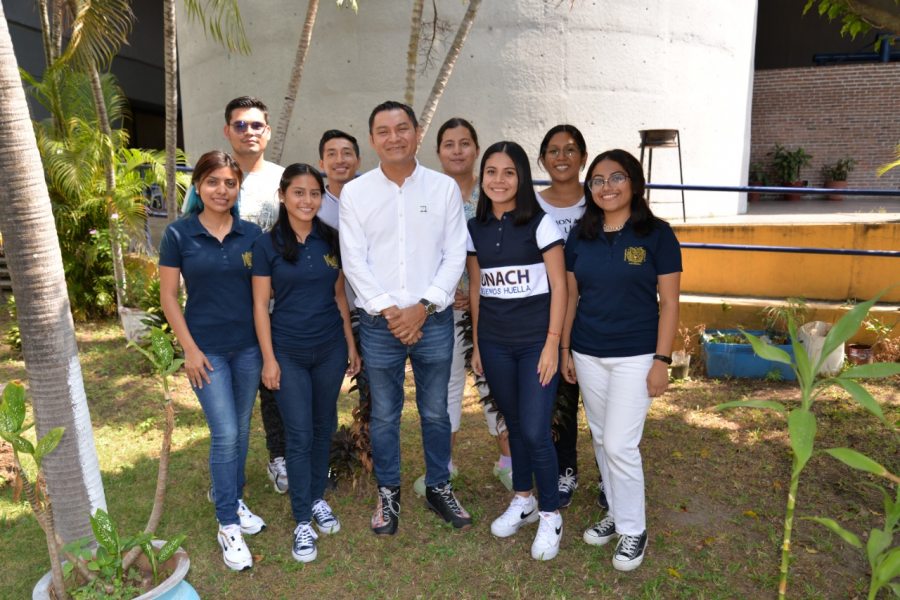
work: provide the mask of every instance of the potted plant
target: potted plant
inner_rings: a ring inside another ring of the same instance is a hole
[[[853,158],[845,158],[839,160],[832,164],[825,164],[822,168],[821,172],[825,180],[825,187],[833,189],[846,189],[849,173],[855,169],[856,162]],[[826,196],[826,200],[838,201],[843,200],[843,195],[837,194],[830,194]]]
[[[805,187],[808,182],[800,179],[800,174],[803,167],[810,164],[812,156],[805,151],[801,146],[793,150],[789,150],[780,144],[776,143],[772,153],[775,173],[784,187]],[[785,194],[785,200],[793,201],[801,199],[801,194]]]
[[[847,345],[847,358],[850,363],[855,365],[870,364],[875,360],[875,349],[880,347],[884,356],[880,357],[887,361],[899,359],[897,348],[898,342],[889,338],[892,331],[900,321],[896,321],[892,324],[886,323],[874,315],[868,314],[863,323],[866,330],[875,336],[872,344],[855,343]]]
[[[103,597],[133,598],[129,582],[140,581],[144,587],[141,598],[197,598],[195,590],[183,579],[190,564],[187,555],[180,547],[184,537],[179,535],[169,542],[154,540],[153,535],[161,519],[168,474],[168,466],[175,415],[168,379],[184,362],[176,357],[170,336],[155,326],[150,332],[148,349],[137,347],[153,365],[163,387],[165,420],[165,427],[159,461],[156,490],[150,516],[143,532],[124,540],[120,539],[107,514],[100,509],[91,516],[92,529],[98,545],[96,550],[88,550],[93,540],[80,540],[64,545],[55,530],[49,500],[39,487],[30,481],[19,460],[19,454],[29,454],[40,472],[42,458],[53,451],[63,434],[62,428],[54,429],[34,444],[21,435],[32,426],[25,424],[25,388],[16,382],[6,385],[0,404],[0,436],[12,445],[19,477],[35,516],[46,535],[52,570],[34,587],[33,598],[40,600],[51,597],[61,600],[67,597],[64,576],[73,576],[67,580],[85,594],[99,594]],[[162,572],[166,573],[165,581],[160,581]],[[133,566],[140,575],[133,577]],[[67,564],[60,561],[60,554],[66,559]]]
[[[691,357],[696,346],[694,339],[694,334],[702,332],[705,328],[702,324],[694,328],[682,327],[678,328],[678,335],[682,345],[682,349],[672,351],[672,362],[669,367],[670,377],[676,380],[685,379],[689,379]]]
[[[751,186],[767,186],[769,185],[767,169],[762,163],[754,162],[750,166],[749,171],[748,184]],[[748,202],[753,202],[758,201],[761,197],[761,192],[748,192]]]

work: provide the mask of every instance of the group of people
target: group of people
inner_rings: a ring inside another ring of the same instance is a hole
[[[366,369],[371,397],[370,437],[377,497],[370,528],[378,535],[393,535],[398,529],[401,503],[400,428],[407,360],[413,367],[426,470],[413,487],[429,509],[457,529],[468,529],[474,521],[454,493],[452,448],[460,422],[468,351],[481,395],[491,394],[499,410],[484,408],[490,433],[496,437],[499,453],[493,472],[513,494],[508,508],[490,524],[492,535],[507,538],[527,524],[539,523],[530,554],[539,561],[556,557],[564,528],[559,510],[568,506],[577,487],[577,397],[582,397],[600,476],[598,502],[607,514],[582,534],[587,544],[602,545],[619,538],[611,564],[623,572],[640,566],[647,546],[640,441],[651,398],[665,392],[678,313],[681,255],[671,227],[653,215],[644,197],[643,167],[628,151],[612,150],[596,155],[580,182],[588,157],[584,136],[572,125],[556,125],[542,140],[538,162],[549,174],[551,186],[535,193],[528,155],[515,141],[494,142],[482,154],[473,124],[456,117],[438,130],[437,152],[444,174],[417,162],[419,126],[410,106],[388,100],[374,108],[369,118],[369,141],[379,166],[357,177],[360,153],[356,138],[339,130],[327,130],[319,143],[319,168],[299,162],[283,168],[263,159],[270,132],[266,104],[245,95],[227,104],[224,133],[233,154],[211,150],[197,160],[182,217],[166,229],[160,247],[159,269],[163,310],[185,352],[185,370],[210,426],[210,492],[219,525],[217,537],[227,567],[240,571],[253,565],[245,539],[266,525],[242,500],[251,415],[258,391],[269,454],[268,474],[276,491],[289,494],[295,522],[291,555],[301,563],[316,560],[318,536],[337,533],[342,524],[325,499],[331,438],[337,424],[336,403],[344,377]],[[555,441],[551,424],[558,395],[576,399],[560,405],[562,416]],[[471,349],[458,325],[468,311],[472,324]],[[177,299],[181,277],[188,293],[183,311]],[[359,346],[355,344],[350,313],[357,313]]]

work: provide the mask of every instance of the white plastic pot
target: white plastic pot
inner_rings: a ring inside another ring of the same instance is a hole
[[[813,365],[818,361],[823,349],[825,337],[832,325],[821,321],[814,321],[802,325],[798,332],[799,341],[804,347]],[[838,374],[843,366],[845,350],[843,342],[825,359],[817,372],[828,377]]]
[[[185,580],[190,567],[190,560],[187,553],[183,548],[179,548],[171,559],[164,564],[171,564],[171,560],[175,562],[173,573],[156,587],[136,598],[135,600],[200,600],[199,596],[192,586]],[[51,578],[51,572],[48,571],[37,583],[33,589],[32,600],[50,600]],[[153,545],[157,549],[161,548],[166,542],[162,540],[153,540]]]

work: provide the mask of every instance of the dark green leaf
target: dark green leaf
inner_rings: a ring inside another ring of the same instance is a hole
[[[20,436],[17,435],[8,439],[8,440],[17,452],[30,455],[34,455],[34,447],[30,441]]]
[[[59,443],[64,432],[64,427],[57,427],[52,429],[38,441],[35,451],[35,460],[39,466],[44,457],[55,449]]]
[[[791,358],[788,353],[781,349],[768,343],[762,341],[759,337],[744,331],[743,334],[749,341],[755,353],[762,358],[768,360],[790,365],[792,364]]]
[[[732,408],[744,407],[753,408],[772,409],[781,412],[786,412],[786,409],[784,405],[776,401],[758,400],[740,400],[723,403],[718,405],[713,409],[717,411]]]
[[[791,446],[795,456],[796,462],[794,469],[795,474],[802,470],[812,454],[816,429],[816,423],[815,416],[809,411],[803,408],[798,408],[791,411],[788,416],[788,425],[790,436]]]
[[[863,547],[862,543],[857,535],[845,529],[835,521],[829,518],[817,517],[802,517],[806,520],[812,521],[824,526],[842,538],[846,542],[855,547],[862,549]]]
[[[90,518],[92,529],[94,536],[103,549],[104,549],[111,555],[119,555],[119,539],[114,525],[108,513],[99,507]]]
[[[833,457],[847,465],[853,468],[883,477],[888,472],[882,465],[863,454],[855,450],[848,448],[832,448],[825,451]]]
[[[10,382],[5,387],[3,391],[2,402],[0,405],[0,431],[15,433],[20,432],[25,418],[25,391],[23,386],[16,382]]]
[[[152,351],[156,358],[155,363],[159,370],[164,371],[171,363],[174,357],[174,350],[171,342],[168,336],[159,327],[152,327],[150,334],[150,339]]]

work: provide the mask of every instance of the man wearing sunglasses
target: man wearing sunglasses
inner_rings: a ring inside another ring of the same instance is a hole
[[[268,124],[268,108],[260,99],[247,96],[232,99],[226,106],[224,134],[231,146],[233,157],[244,173],[239,198],[239,209],[241,218],[254,222],[265,231],[271,228],[278,215],[277,191],[283,170],[282,166],[265,160],[264,153],[272,132]],[[269,456],[267,472],[276,492],[283,494],[288,491],[288,480],[285,462],[285,439],[282,419],[272,392],[260,383],[260,406]]]

